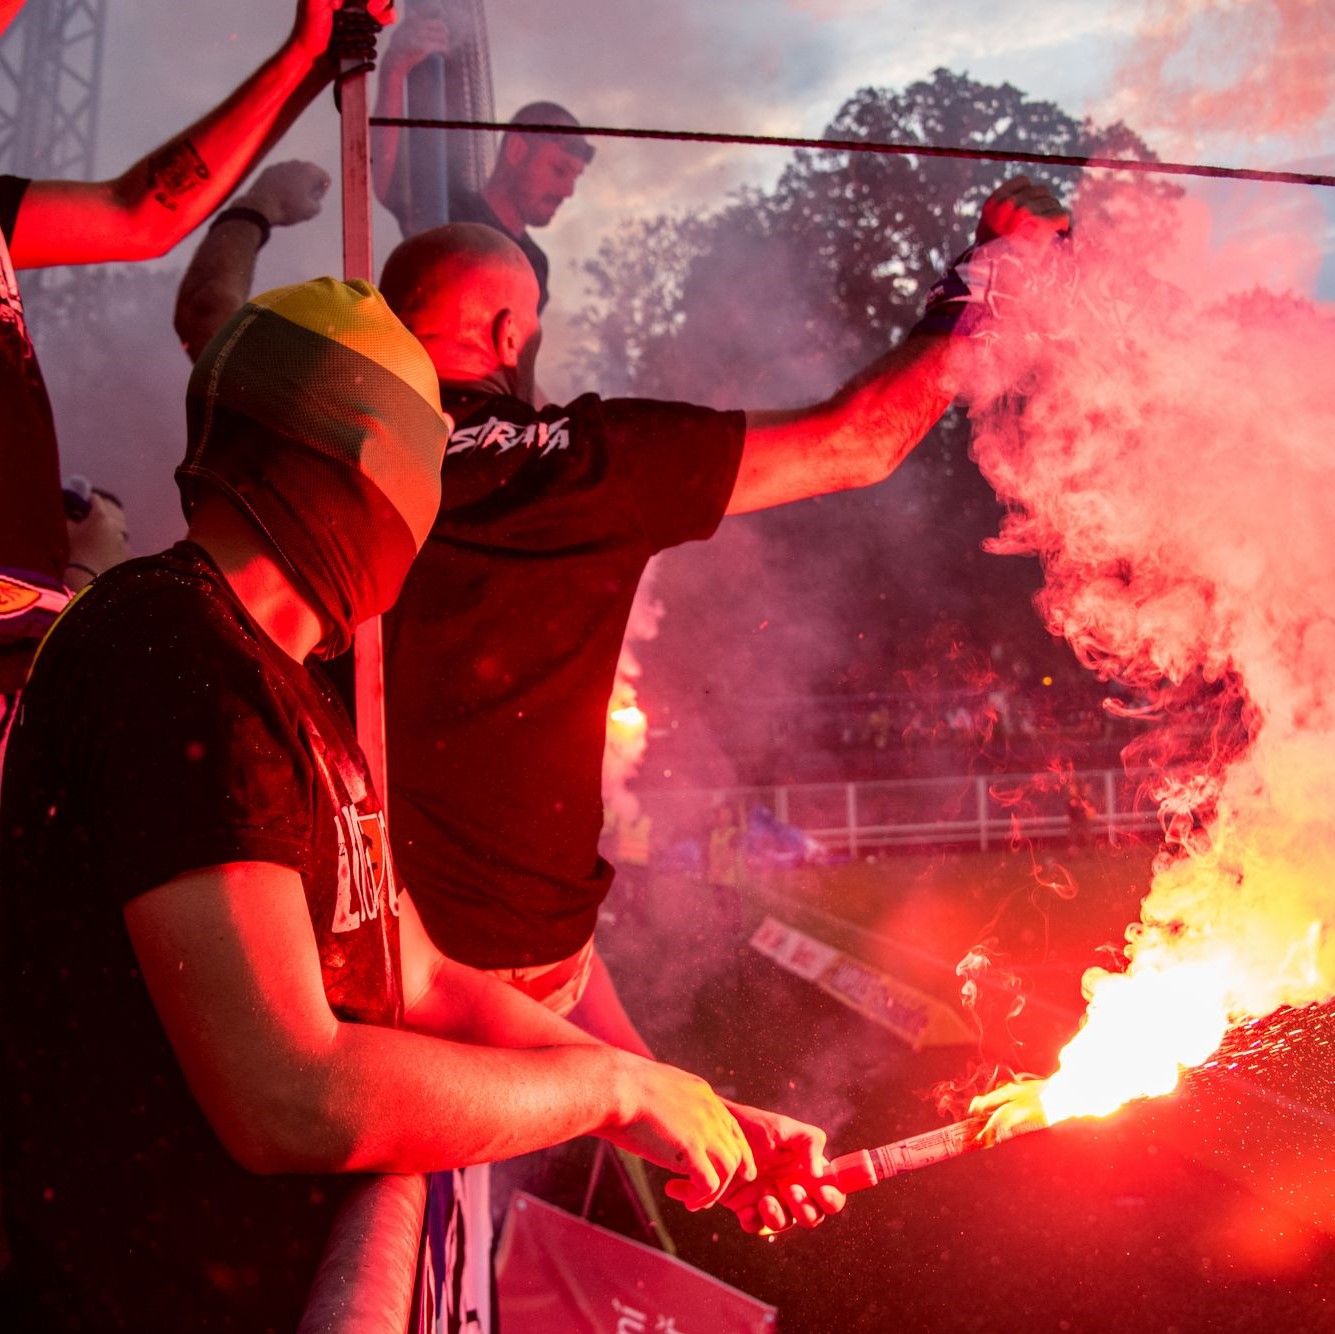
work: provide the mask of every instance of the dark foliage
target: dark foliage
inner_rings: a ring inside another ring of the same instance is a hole
[[[939,272],[970,242],[982,201],[1014,171],[998,163],[799,149],[770,188],[741,190],[716,211],[657,217],[625,225],[585,266],[590,300],[583,313],[583,379],[607,392],[682,399],[721,407],[776,408],[818,401],[908,332]],[[703,712],[725,751],[750,744],[732,734],[741,711],[766,732],[775,720],[755,717],[767,697],[777,713],[803,693],[903,691],[926,672],[939,684],[949,683],[950,665],[934,661],[939,645],[968,641],[991,653],[999,669],[1036,674],[1071,669],[1067,653],[1050,642],[1029,605],[1040,578],[1035,562],[983,556],[980,543],[998,530],[998,502],[968,458],[968,422],[952,411],[887,484],[734,521],[709,546],[671,553],[657,585],[669,612],[660,639],[647,649],[647,688],[662,707]],[[903,91],[863,88],[843,105],[825,134],[855,140],[1077,154],[1152,156],[1126,127],[1095,128],[1006,84],[995,87],[942,69]],[[1078,183],[1084,211],[1100,207],[1096,181],[1080,182],[1076,168],[1028,168],[1027,173],[1069,200]],[[715,679],[706,695],[700,677],[712,665]]]

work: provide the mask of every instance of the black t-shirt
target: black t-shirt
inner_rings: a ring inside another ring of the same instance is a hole
[[[49,626],[64,600],[62,581],[68,552],[55,431],[50,404],[26,325],[21,297],[8,249],[28,180],[0,175],[0,693],[11,691],[22,683],[35,643]]]
[[[546,254],[532,239],[527,229],[515,234],[507,228],[480,194],[463,191],[451,196],[449,208],[450,222],[476,223],[485,225],[506,234],[519,246],[532,265],[539,284],[538,313],[542,312],[548,301],[548,284],[549,264]]]
[[[186,1085],[137,969],[121,909],[130,899],[187,871],[238,861],[273,862],[301,873],[320,954],[326,992],[340,1018],[391,1025],[402,1022],[397,901],[381,816],[347,719],[317,676],[290,660],[255,626],[201,549],[184,542],[165,554],[116,566],[74,602],[41,649],[10,743],[0,804],[0,1025],[3,1029],[3,1202],[15,1261],[0,1285],[0,1329],[294,1330],[344,1185],[336,1177],[253,1176],[236,1165],[218,1142]]]
[[[387,623],[386,684],[391,794],[397,860],[430,933],[442,951],[477,967],[507,967],[555,961],[575,952],[591,934],[612,870],[596,853],[602,818],[600,784],[608,699],[635,589],[649,557],[668,546],[712,535],[732,493],[744,435],[744,416],[680,404],[582,397],[567,406],[536,410],[513,398],[460,399],[443,389],[444,404],[458,421],[443,464],[443,501],[438,520]]]

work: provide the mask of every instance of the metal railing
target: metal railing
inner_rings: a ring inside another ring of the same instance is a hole
[[[713,807],[727,803],[743,814],[758,803],[770,810],[778,822],[797,829],[832,852],[858,856],[884,848],[923,845],[974,846],[982,850],[1003,847],[1013,840],[1059,837],[1075,832],[1068,803],[1073,785],[1093,807],[1084,830],[1109,840],[1159,828],[1158,807],[1146,791],[1150,773],[1109,768],[1062,774],[992,774],[934,778],[709,789],[684,792],[657,791],[645,794],[644,803],[657,822],[678,828],[702,825]]]

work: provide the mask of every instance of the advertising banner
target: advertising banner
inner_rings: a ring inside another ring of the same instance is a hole
[[[749,941],[752,947],[790,972],[815,985],[844,1004],[897,1035],[914,1049],[975,1042],[976,1036],[955,1009],[877,969],[768,916]]]
[[[579,1330],[583,1334],[774,1334],[777,1311],[654,1247],[626,1239],[519,1191],[512,1198],[495,1263],[500,1327],[504,1334],[551,1334],[555,1331]]]

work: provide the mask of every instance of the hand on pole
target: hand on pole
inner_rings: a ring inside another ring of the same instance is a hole
[[[362,8],[383,27],[393,23],[396,17],[393,0],[364,0],[363,4],[354,0],[299,0],[290,41],[308,56],[312,64],[324,57],[329,46],[335,13],[345,8]]]
[[[384,70],[388,73],[404,76],[423,61],[435,55],[447,55],[451,46],[451,35],[441,4],[419,3],[413,5],[395,27],[383,59]]]

